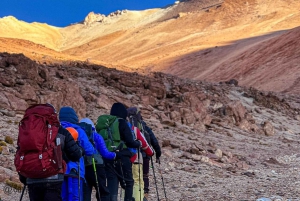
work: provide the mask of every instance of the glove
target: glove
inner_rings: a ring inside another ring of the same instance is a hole
[[[142,147],[142,142],[139,140],[135,140],[138,141],[140,144],[140,146],[138,147]]]
[[[115,152],[116,156],[115,155],[115,160],[121,159],[123,156],[120,152]]]
[[[17,174],[19,174],[19,178],[20,182],[24,184],[25,186],[26,184],[26,182],[27,178],[23,176],[19,173]]]
[[[158,160],[161,156],[161,151],[160,150],[156,152],[156,159]]]

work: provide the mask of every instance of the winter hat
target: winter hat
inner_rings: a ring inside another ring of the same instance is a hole
[[[64,121],[75,124],[79,122],[78,116],[77,115],[75,111],[72,107],[66,106],[67,107],[62,107],[59,112],[59,120],[60,122]]]
[[[126,119],[127,117],[127,111],[125,107],[122,103],[114,103],[112,106],[110,113],[110,115],[116,116],[121,118]]]
[[[84,122],[88,124],[92,125],[92,128],[95,129],[95,126],[91,119],[87,118],[84,118],[80,120],[80,122]]]

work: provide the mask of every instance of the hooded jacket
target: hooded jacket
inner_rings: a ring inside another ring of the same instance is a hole
[[[140,151],[138,151],[130,159],[132,163],[137,163],[142,164],[143,162],[142,156],[142,152],[146,154],[146,155],[150,157],[153,156],[154,152],[153,150],[147,142],[147,141],[143,134],[138,128],[129,124],[129,128],[131,125],[131,130],[132,130],[135,136],[135,138],[139,140],[142,144]]]
[[[90,142],[89,141],[83,129],[78,125],[75,123],[78,123],[78,117],[76,113],[73,108],[69,107],[62,107],[59,113],[59,119],[61,122],[62,127],[66,128],[71,127],[75,129],[78,133],[78,136],[77,143],[84,149],[85,155],[90,156],[94,153],[94,148]],[[70,174],[71,170],[73,169],[78,172],[78,164],[79,163],[71,161],[67,163],[67,167],[66,174]],[[79,161],[80,165],[80,177],[84,178],[85,172],[84,158],[82,156]]]
[[[140,147],[141,143],[139,141],[135,141],[133,138],[131,131],[131,130],[128,125],[126,120],[127,116],[127,111],[125,107],[122,103],[114,103],[112,106],[110,113],[110,115],[116,116],[119,117],[119,129],[121,140],[123,140],[127,147],[133,148],[137,148]],[[129,156],[131,155],[130,153]]]
[[[127,109],[128,115],[129,120],[130,118],[130,123],[134,125],[133,126],[140,128],[141,131],[149,144],[152,146],[156,153],[156,155],[160,157],[161,155],[161,149],[157,139],[152,131],[150,127],[148,127],[146,123],[143,120],[140,110],[136,107],[131,107]],[[142,152],[143,157],[147,157],[147,154],[144,152]]]

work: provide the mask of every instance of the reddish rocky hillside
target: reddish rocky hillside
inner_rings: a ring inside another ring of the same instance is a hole
[[[278,196],[290,198],[300,193],[298,188],[293,185],[300,177],[295,171],[300,168],[297,155],[299,140],[299,108],[300,100],[298,96],[284,95],[268,92],[262,92],[255,89],[236,86],[234,81],[217,84],[212,84],[187,80],[161,73],[154,73],[149,76],[143,76],[136,73],[122,72],[114,69],[82,62],[61,62],[57,64],[39,64],[20,54],[13,54],[1,53],[0,58],[0,140],[5,141],[5,136],[13,137],[13,144],[1,145],[2,149],[0,156],[0,182],[18,181],[13,162],[16,145],[18,123],[22,117],[23,112],[30,104],[50,102],[58,109],[62,106],[69,105],[75,108],[81,118],[86,116],[95,121],[98,116],[109,112],[110,106],[115,102],[122,102],[127,106],[137,106],[141,108],[144,118],[153,129],[163,147],[162,168],[168,198],[175,201],[194,200],[251,200],[264,196]],[[16,200],[20,193],[11,194],[3,191],[5,188],[3,182],[0,195],[3,200]],[[150,197],[156,199],[153,177],[151,176],[152,189]],[[157,180],[160,190],[162,186],[161,180]],[[162,190],[159,196],[164,197]],[[156,162],[155,169],[159,167]]]
[[[297,50],[299,34],[299,14],[300,1],[291,0],[190,0],[177,2],[164,8],[151,9],[142,11],[130,11],[126,10],[113,12],[107,16],[91,12],[82,22],[61,28],[39,23],[26,23],[11,16],[0,18],[0,52],[21,53],[34,60],[53,62],[70,60],[86,61],[130,72],[134,71],[143,73],[162,72],[186,78],[216,82],[224,81],[232,78],[237,79],[242,86],[255,87],[261,90],[299,94],[298,83],[299,59]]]

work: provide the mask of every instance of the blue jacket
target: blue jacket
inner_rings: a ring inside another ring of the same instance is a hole
[[[85,155],[90,156],[95,152],[95,150],[93,146],[89,141],[83,129],[81,129],[81,127],[75,124],[70,123],[65,121],[62,121],[61,124],[64,128],[71,127],[75,129],[78,133],[78,140],[77,140],[80,146],[84,149],[85,153]],[[73,162],[71,161],[67,163],[67,169],[65,174],[70,174],[70,171],[74,168],[78,173],[78,162]],[[82,156],[80,159],[80,177],[84,178],[85,172],[84,158]]]
[[[97,151],[98,150],[102,157],[104,157],[106,159],[113,160],[116,156],[117,155],[113,152],[110,152],[107,148],[104,140],[102,136],[98,134],[95,130],[95,128],[93,128],[94,134],[94,138],[95,146],[97,150],[95,150],[95,154]]]

